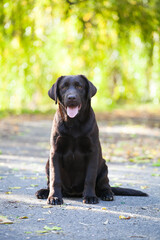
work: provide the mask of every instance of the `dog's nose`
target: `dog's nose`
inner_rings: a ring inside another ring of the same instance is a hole
[[[68,96],[68,100],[75,100],[76,98],[76,96],[72,94],[71,94],[69,95]]]

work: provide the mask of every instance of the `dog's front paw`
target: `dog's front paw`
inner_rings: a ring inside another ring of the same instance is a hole
[[[113,201],[114,199],[114,194],[111,192],[106,191],[101,194],[101,199],[104,201]]]
[[[99,202],[97,197],[95,196],[90,196],[92,197],[88,196],[85,196],[83,199],[83,203],[88,204],[97,204]]]
[[[47,200],[47,204],[56,205],[62,205],[63,203],[63,199],[60,197],[55,197],[51,195],[52,196],[49,196]]]

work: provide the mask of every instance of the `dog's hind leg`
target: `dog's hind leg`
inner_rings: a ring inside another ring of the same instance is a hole
[[[102,199],[104,201],[113,201],[114,199],[114,193],[113,193],[111,188],[109,184],[108,173],[108,168],[106,164],[104,163],[106,162],[104,162],[100,171],[98,174],[96,184],[96,195]]]
[[[39,190],[35,193],[35,194],[38,199],[47,199],[49,194],[49,189],[41,189]]]

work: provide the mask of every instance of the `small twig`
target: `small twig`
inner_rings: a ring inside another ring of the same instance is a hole
[[[87,224],[79,222],[79,224],[81,224],[85,226],[94,226],[94,224]]]

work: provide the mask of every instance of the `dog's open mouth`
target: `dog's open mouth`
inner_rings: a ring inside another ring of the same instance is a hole
[[[78,113],[81,108],[81,105],[77,106],[67,106],[66,111],[67,109],[67,114],[70,118],[74,118]]]

